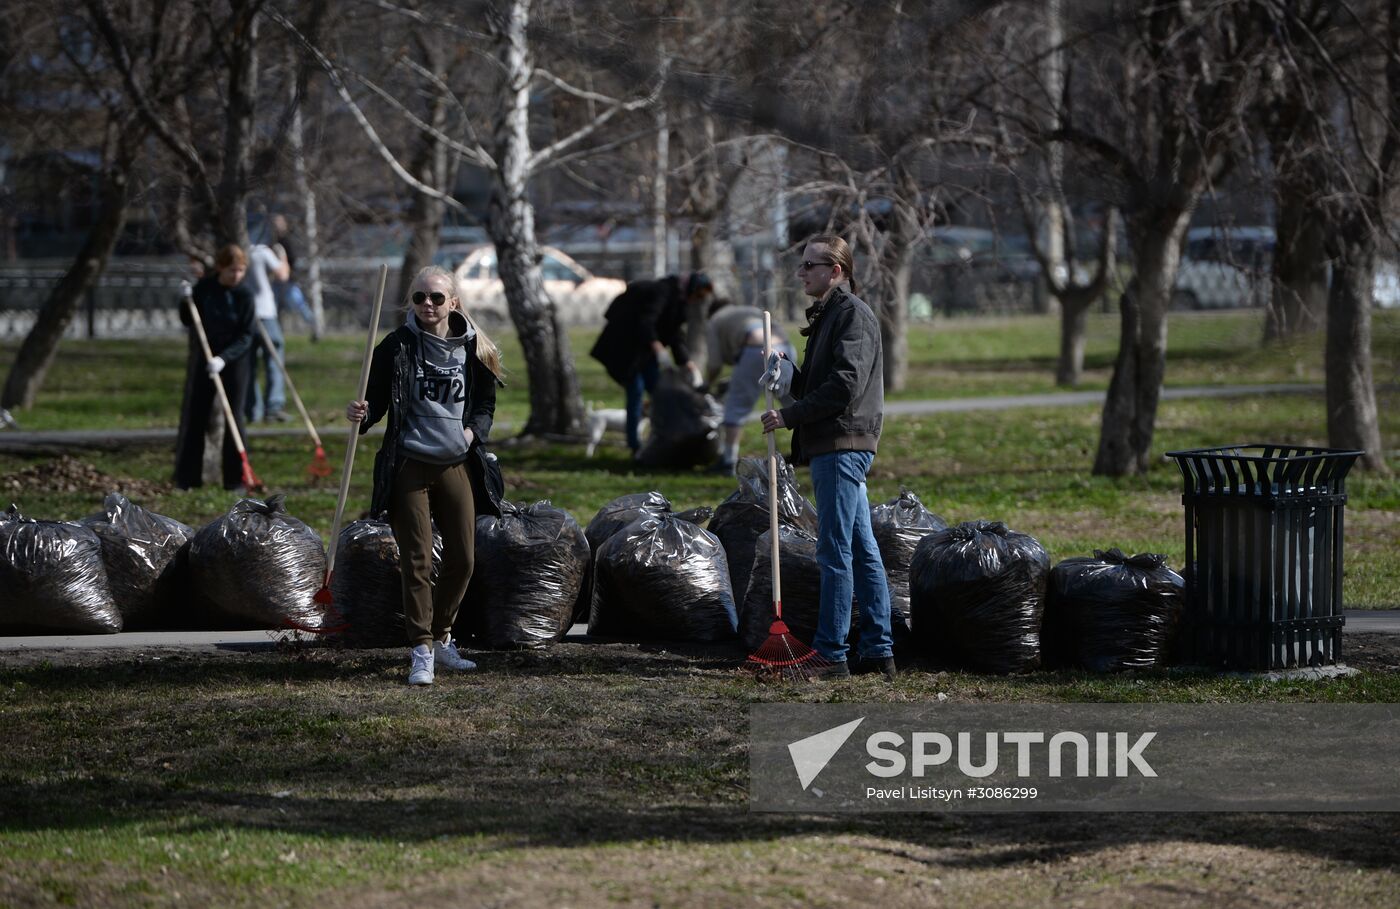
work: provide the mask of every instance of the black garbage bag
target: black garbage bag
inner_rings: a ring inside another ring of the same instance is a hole
[[[719,429],[722,410],[713,398],[694,388],[679,369],[663,369],[651,396],[650,431],[636,459],[642,466],[664,468],[686,468],[713,462],[720,455],[721,441]]]
[[[737,627],[737,613],[723,547],[715,536],[699,526],[669,514],[643,516],[613,536],[597,551],[588,633],[631,640],[654,639],[708,642],[734,638]]]
[[[816,536],[780,523],[779,534],[779,553],[783,619],[793,634],[804,643],[811,645],[819,622],[820,600],[820,568],[816,559]],[[771,574],[771,535],[766,531],[756,540],[754,561],[746,594],[740,609],[740,635],[749,651],[757,650],[768,637],[774,617]],[[891,631],[895,646],[903,646],[909,634],[908,619],[902,608],[896,606],[891,589]],[[853,649],[859,646],[860,602],[853,597],[850,630],[847,641]]]
[[[621,496],[604,505],[589,523],[585,531],[590,548],[594,553],[612,535],[645,514],[659,514],[672,512],[672,503],[657,490]]]
[[[483,646],[495,649],[542,648],[561,639],[572,624],[576,604],[590,559],[590,548],[584,532],[572,515],[544,500],[524,507],[503,500],[501,517],[483,516],[477,519],[475,568],[457,623]]]
[[[715,510],[708,506],[699,506],[680,512],[676,512],[675,515],[679,519],[688,521],[702,527],[713,517]]]
[[[114,633],[122,631],[122,616],[109,588],[98,535],[81,523],[34,520],[23,516],[14,504],[0,516],[0,628],[9,633]]]
[[[585,532],[592,555],[610,537],[644,515],[670,513],[673,505],[659,490],[621,496],[604,505],[587,525]],[[591,596],[594,570],[592,557],[590,558],[573,616],[573,622],[587,622],[591,607]]]
[[[892,605],[901,613],[907,615],[909,608],[909,566],[918,543],[929,533],[947,528],[947,522],[943,518],[927,509],[912,491],[902,488],[900,495],[871,509],[871,524],[890,583]]]
[[[192,580],[201,593],[213,600],[224,612],[269,627],[290,627],[319,634],[341,629],[345,619],[337,607],[324,608],[313,599],[324,581],[326,559],[319,536],[306,524],[286,512],[282,494],[263,501],[250,498],[240,501],[226,514],[200,529],[191,542],[189,557]]]
[[[738,489],[716,508],[708,526],[709,531],[720,539],[725,550],[736,594],[741,599],[747,590],[754,561],[756,540],[770,528],[768,497],[768,468],[766,458],[741,458],[736,467]],[[787,525],[814,535],[818,532],[816,508],[800,494],[793,469],[778,455],[777,483],[780,525]]]
[[[330,637],[338,642],[355,649],[408,646],[403,599],[399,549],[390,524],[380,520],[362,519],[347,525],[340,534],[331,586],[335,609],[341,618]],[[442,558],[442,538],[433,526],[432,576],[436,577]]]
[[[1009,530],[1003,522],[968,522],[927,535],[917,546],[910,567],[911,624],[915,644],[922,652],[936,654],[976,670],[1000,673],[1028,671],[1039,666],[1041,653],[1040,634],[1050,556],[1033,537]]]
[[[1071,558],[1060,561],[1050,573],[1044,619],[1043,638],[1048,662],[1073,665],[1098,673],[1165,665],[1172,638],[1180,626],[1184,608],[1184,578],[1165,564],[1165,555],[1141,554],[1129,557],[1116,549],[1095,552],[1093,558]]]
[[[82,523],[94,532],[101,542],[102,556],[112,597],[122,615],[122,626],[126,630],[154,627],[163,611],[178,604],[182,594],[172,564],[180,550],[194,535],[194,529],[175,519],[157,514],[131,502],[123,495],[113,492],[106,496],[102,511],[82,519]]]

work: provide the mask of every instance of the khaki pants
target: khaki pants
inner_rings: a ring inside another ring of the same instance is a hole
[[[466,463],[435,465],[407,458],[394,480],[389,513],[390,521],[399,549],[402,591],[408,637],[411,645],[443,639],[451,630],[474,568],[475,505]],[[443,540],[442,562],[436,585],[432,580],[432,523],[435,519]]]

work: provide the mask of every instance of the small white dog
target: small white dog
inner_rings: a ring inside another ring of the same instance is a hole
[[[626,410],[621,408],[596,409],[593,402],[588,402],[585,419],[588,430],[588,441],[586,449],[586,457],[592,457],[605,432],[610,431],[626,433]],[[639,425],[639,435],[644,439],[649,429],[649,419],[644,416]]]

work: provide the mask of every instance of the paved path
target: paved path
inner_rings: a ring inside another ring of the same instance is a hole
[[[0,660],[6,651],[30,651],[76,649],[113,649],[134,650],[170,648],[198,651],[221,650],[254,650],[271,649],[275,644],[276,632],[265,630],[248,631],[204,632],[181,631],[169,632],[136,632],[112,634],[0,637]],[[1375,633],[1400,634],[1400,610],[1347,610],[1345,630],[1349,633]],[[587,625],[579,624],[569,629],[568,638],[577,640],[587,637]]]
[[[132,430],[114,430],[34,431],[0,430],[0,453],[27,454],[59,453],[80,449],[116,449],[129,446],[174,444],[177,431],[174,427]],[[922,400],[895,400],[886,402],[886,413],[892,415],[921,415],[945,413],[1102,404],[1106,393],[1101,390],[1042,394]],[[1267,384],[1166,388],[1163,393],[1164,400],[1234,397],[1268,394],[1322,394],[1325,386],[1314,384]],[[296,435],[306,432],[300,423],[289,423],[273,427],[255,426],[249,429],[250,438]],[[323,438],[337,438],[346,432],[346,423],[317,428]],[[513,430],[509,424],[497,422],[495,428],[499,438]],[[384,432],[382,425],[371,428],[371,434]]]

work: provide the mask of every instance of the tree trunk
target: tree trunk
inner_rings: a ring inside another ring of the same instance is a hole
[[[652,235],[652,274],[654,278],[661,278],[668,274],[667,247],[668,217],[667,190],[669,167],[669,126],[665,104],[658,104],[654,112],[656,131],[655,160],[653,173],[651,199]]]
[[[1056,373],[1056,385],[1062,387],[1077,387],[1082,377],[1086,339],[1087,312],[1094,298],[1085,297],[1081,299],[1071,293],[1058,298],[1060,313],[1060,345]]]
[[[516,328],[526,363],[529,385],[530,412],[522,435],[579,434],[582,425],[583,405],[567,335],[561,330],[552,304],[544,292],[532,208],[526,193],[531,149],[529,141],[529,89],[533,65],[527,42],[529,7],[527,0],[511,0],[500,12],[498,54],[503,73],[495,139],[497,167],[493,173],[488,228],[496,248],[499,269],[512,321]]]
[[[1150,450],[1165,369],[1167,309],[1179,264],[1181,241],[1190,218],[1188,211],[1158,213],[1134,231],[1138,271],[1132,288],[1123,301],[1119,353],[1102,415],[1100,440],[1093,471],[1097,475],[1120,476],[1146,473],[1150,465]]]
[[[247,203],[251,148],[254,135],[259,65],[257,47],[260,16],[256,10],[249,12],[246,7],[232,19],[232,32],[226,45],[229,78],[225,106],[224,148],[221,177],[217,190],[218,210],[213,214],[217,245],[235,243],[247,250],[250,244],[247,228]]]
[[[1296,186],[1280,185],[1276,227],[1277,242],[1272,261],[1271,299],[1266,316],[1264,338],[1266,342],[1281,341],[1318,331],[1329,303],[1327,254],[1326,250],[1327,230],[1324,220],[1317,216],[1308,200]]]
[[[1364,450],[1360,465],[1382,474],[1390,473],[1384,457],[1374,385],[1371,352],[1371,295],[1376,259],[1376,244],[1370,230],[1362,224],[1338,231],[1341,254],[1334,262],[1328,304],[1325,358],[1328,443],[1331,447]]]
[[[36,321],[19,348],[0,396],[0,409],[27,409],[32,405],[57,352],[59,344],[82,300],[101,274],[125,223],[131,169],[140,140],[133,127],[127,127],[116,139],[99,179],[96,217],[73,264],[49,294],[38,313]]]
[[[917,210],[906,202],[895,202],[893,206],[893,222],[886,243],[884,268],[889,279],[887,298],[878,302],[870,301],[879,315],[883,347],[884,380],[886,391],[899,391],[905,388],[908,371],[908,303],[915,251],[920,238],[921,228]],[[903,199],[917,199],[921,197],[920,187],[913,174],[902,167],[894,173]]]
[[[438,198],[419,192],[414,192],[409,221],[411,233],[402,264],[397,300],[406,300],[413,279],[423,267],[431,264],[439,246],[445,203]],[[450,192],[456,176],[457,157],[439,137],[423,131],[419,138],[419,148],[411,169],[419,181],[443,193]],[[440,94],[434,96],[426,121],[439,133],[445,132],[448,124],[448,99]]]
[[[295,191],[301,204],[302,221],[306,248],[304,254],[306,285],[303,289],[313,314],[312,339],[319,340],[325,332],[325,320],[316,198],[309,179],[304,148],[304,125],[300,101],[294,110],[288,137],[288,146],[291,156]],[[289,61],[295,57],[289,49]]]

